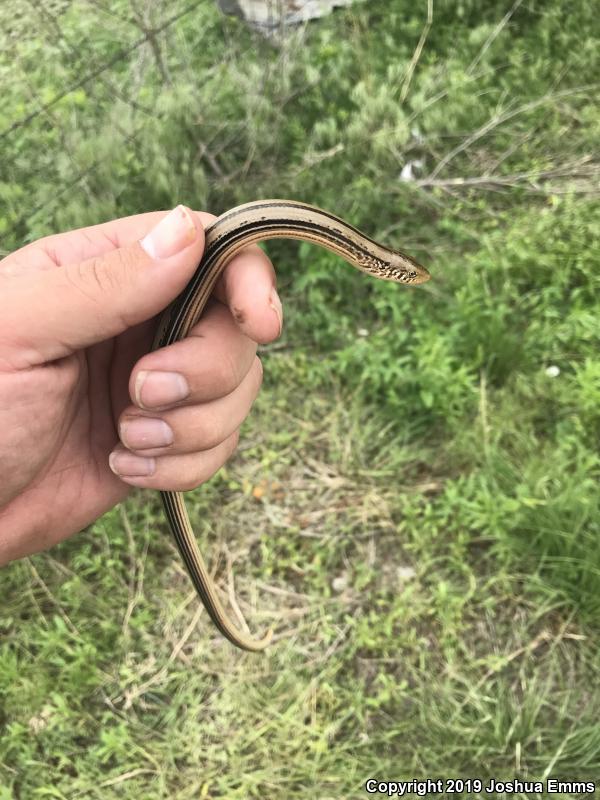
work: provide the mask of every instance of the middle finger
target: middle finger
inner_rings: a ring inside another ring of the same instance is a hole
[[[236,389],[223,397],[203,403],[162,410],[159,414],[142,411],[132,405],[122,413],[119,423],[119,435],[124,446],[136,453],[146,456],[172,455],[197,452],[212,449],[237,430],[247,415],[258,393],[262,380],[262,366],[259,357],[255,357],[250,369]]]
[[[186,338],[171,345],[149,353],[140,359],[132,372],[129,386],[131,401],[140,408],[149,411],[184,405],[192,405],[213,400],[231,393],[241,382],[252,365],[256,351],[256,343],[240,331],[227,307],[217,301],[211,301],[202,317]]]

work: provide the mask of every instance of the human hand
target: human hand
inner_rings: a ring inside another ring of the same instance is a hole
[[[42,550],[82,529],[126,496],[132,486],[169,490],[188,490],[202,484],[222,466],[237,445],[238,431],[259,390],[263,374],[255,344],[269,342],[280,334],[282,315],[272,264],[258,246],[249,247],[231,261],[219,280],[206,311],[187,339],[149,354],[157,324],[156,317],[189,281],[203,253],[205,228],[215,217],[179,206],[168,214],[155,211],[49,237],[31,243],[0,262],[0,564]]]

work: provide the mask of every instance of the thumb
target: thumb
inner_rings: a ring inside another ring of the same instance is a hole
[[[29,365],[59,358],[100,341],[113,337],[160,312],[175,298],[188,282],[199,262],[204,248],[204,232],[198,219],[190,210],[180,205],[167,214],[141,241],[84,261],[17,277],[9,286],[2,299],[2,327],[7,332],[18,331],[19,346],[25,345]]]

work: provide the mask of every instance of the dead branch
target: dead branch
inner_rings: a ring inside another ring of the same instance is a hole
[[[404,102],[407,96],[415,69],[421,56],[423,49],[433,21],[433,0],[428,0],[427,11],[427,18],[418,43],[411,60],[408,66],[406,76],[402,88],[400,96],[400,103]]]
[[[569,162],[547,170],[521,172],[505,175],[485,175],[442,179],[430,177],[414,181],[414,185],[420,188],[439,188],[446,189],[475,188],[491,190],[499,190],[505,188],[523,187],[531,191],[553,193],[565,191],[554,187],[547,188],[542,185],[552,180],[568,181],[569,180],[584,179],[584,183],[579,182],[569,186],[568,190],[580,193],[593,194],[600,192],[600,187],[596,179],[600,176],[600,162],[593,162],[589,156],[574,162]]]
[[[541,97],[495,115],[479,128],[468,136],[458,145],[443,157],[430,174],[428,180],[434,180],[444,168],[458,155],[466,150],[497,127],[518,116],[533,110],[550,102],[565,97],[583,93],[598,88],[598,84],[590,84],[556,92],[549,92]]]

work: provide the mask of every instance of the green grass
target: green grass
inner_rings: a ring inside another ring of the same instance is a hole
[[[110,2],[110,11],[57,1],[47,4],[56,24],[24,3],[0,14],[1,134],[44,102],[53,105],[4,137],[0,174],[0,247],[6,252],[47,233],[182,202],[217,212],[254,197],[291,195],[323,206],[422,259],[434,279],[420,290],[368,282],[319,249],[278,242],[270,246],[286,308],[282,342],[261,349],[266,382],[231,463],[187,500],[195,529],[226,597],[231,586],[252,631],[276,626],[275,644],[261,657],[237,652],[218,636],[198,607],[153,494],[139,493],[78,536],[46,553],[11,565],[0,572],[0,800],[40,798],[361,798],[367,777],[392,780],[450,777],[597,780],[600,774],[600,555],[599,460],[600,397],[598,240],[599,28],[595,3],[524,0],[502,24],[513,3],[461,0],[434,5],[433,24],[425,32],[426,6],[376,0],[336,14],[277,45],[266,44],[204,2],[159,36],[161,55],[141,47],[58,101],[53,99],[142,36],[126,0]],[[428,35],[409,82],[409,66],[422,32]],[[415,181],[399,180],[403,166],[420,161]]]

